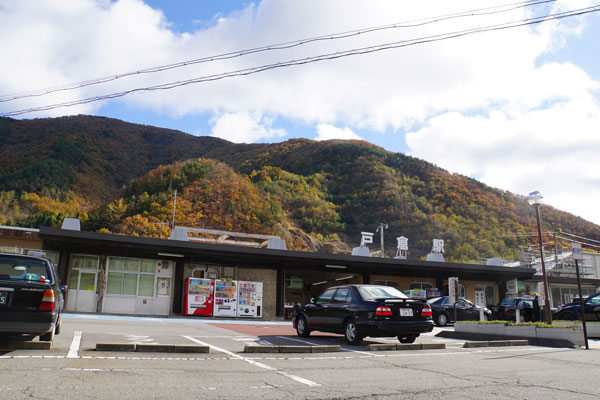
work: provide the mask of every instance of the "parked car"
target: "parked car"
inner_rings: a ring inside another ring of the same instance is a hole
[[[579,298],[576,298],[570,303],[562,305],[559,307],[555,315],[555,319],[562,320],[581,320],[580,307],[581,302]],[[585,298],[584,308],[586,321],[600,321],[600,292],[599,292]]]
[[[41,341],[53,341],[54,335],[60,332],[62,314],[64,301],[63,296],[64,287],[60,287],[56,271],[52,263],[47,259],[38,257],[18,255],[0,254],[0,337],[7,338],[23,337],[25,338],[39,336]]]
[[[444,326],[449,322],[455,322],[454,317],[455,306],[449,296],[442,296],[428,299],[428,302],[432,309],[433,319],[436,325],[440,326]],[[480,310],[483,310],[485,320],[491,320],[492,314],[490,310],[484,307],[481,307],[472,303],[468,299],[460,298],[456,303],[456,317],[458,321],[471,320],[480,320]]]
[[[330,332],[344,334],[348,343],[354,345],[360,344],[364,337],[382,337],[397,336],[401,343],[412,343],[422,333],[432,331],[434,326],[431,308],[425,299],[417,299],[409,298],[400,291],[392,287],[379,285],[343,285],[329,288],[316,299],[312,299],[310,303],[298,309],[293,318],[293,325],[300,337],[308,337],[312,331]]]
[[[519,309],[521,322],[528,322],[534,320],[533,297],[506,297],[497,305],[491,306],[490,308],[493,320],[505,320],[516,321],[516,310]],[[540,310],[540,316],[543,316],[543,310]]]

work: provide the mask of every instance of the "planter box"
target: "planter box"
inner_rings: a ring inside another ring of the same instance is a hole
[[[536,334],[537,338],[556,339],[560,339],[567,340],[573,343],[578,346],[584,346],[583,331],[581,328],[568,328],[536,328]]]
[[[586,322],[587,333],[589,338],[600,338],[600,323],[596,322]],[[581,321],[553,321],[553,325],[575,325],[582,328],[582,324]]]
[[[478,324],[477,333],[502,336],[502,335],[506,335],[505,331],[506,325],[503,323],[486,323],[484,324]]]
[[[505,328],[505,335],[513,337],[519,337],[536,338],[536,325],[517,325],[513,326],[507,325]]]
[[[454,324],[454,328],[455,332],[462,332],[477,333],[479,332],[478,328],[479,324],[478,322],[457,322]]]

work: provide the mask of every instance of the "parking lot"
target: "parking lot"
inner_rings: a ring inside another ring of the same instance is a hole
[[[448,398],[596,398],[600,386],[586,378],[600,371],[597,341],[592,341],[592,350],[557,349],[529,346],[518,346],[491,348],[463,348],[464,340],[435,337],[441,328],[419,337],[416,343],[442,343],[445,349],[369,351],[371,344],[399,343],[396,338],[366,339],[361,346],[348,346],[341,335],[312,333],[308,338],[298,338],[289,321],[264,322],[231,320],[123,317],[74,314],[64,316],[62,333],[56,337],[51,350],[20,349],[0,351],[0,398],[17,398],[29,396],[35,398],[179,398],[185,396],[209,398],[350,398],[439,398],[442,394]],[[128,351],[96,351],[97,343],[162,344],[185,346],[208,346],[207,353],[134,352]],[[246,345],[339,346],[339,351],[325,353],[251,354],[244,352]]]

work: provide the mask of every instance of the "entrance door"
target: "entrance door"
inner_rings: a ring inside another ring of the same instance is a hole
[[[483,307],[485,307],[487,306],[486,302],[486,298],[485,291],[481,291],[477,290],[476,292],[475,290],[475,301],[476,305]]]
[[[68,295],[67,310],[74,311],[91,312],[95,312],[97,308],[97,295],[96,291],[97,285],[98,268],[99,258],[94,256],[73,256],[72,263],[72,267],[68,288]]]

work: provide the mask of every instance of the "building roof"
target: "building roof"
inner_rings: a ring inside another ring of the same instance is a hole
[[[57,250],[66,249],[74,253],[83,252],[146,258],[159,258],[189,262],[226,265],[251,268],[314,270],[333,272],[347,272],[374,275],[389,275],[423,277],[446,277],[456,276],[469,280],[484,280],[529,279],[533,277],[536,269],[493,266],[478,264],[468,264],[354,256],[347,254],[328,254],[269,249],[162,239],[60,229],[41,227],[39,233],[44,241],[44,248]]]

